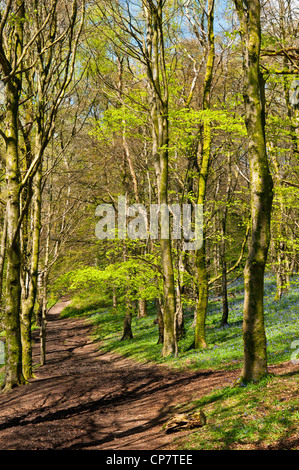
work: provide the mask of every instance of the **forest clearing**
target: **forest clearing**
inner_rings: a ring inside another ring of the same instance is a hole
[[[298,450],[299,292],[299,37],[299,4],[298,0],[9,0],[0,2],[0,444],[0,450],[168,450],[185,451],[220,450]],[[106,465],[124,464],[114,453]],[[152,466],[168,463],[163,461],[151,461]]]

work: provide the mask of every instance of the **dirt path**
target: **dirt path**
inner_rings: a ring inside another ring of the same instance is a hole
[[[60,319],[59,314],[65,303],[59,302],[50,312],[48,317],[47,350],[47,365],[36,368],[36,377],[27,385],[0,396],[0,450],[77,449],[148,450],[160,450],[171,447],[172,435],[165,435],[161,430],[162,424],[171,416],[171,407],[176,404],[202,396],[218,386],[225,386],[237,376],[238,372],[214,372],[206,371],[179,373],[170,372],[166,368],[147,365],[137,365],[133,361],[98,351],[97,346],[88,339],[91,326],[83,319]],[[39,352],[38,341],[34,346],[34,361],[38,364]]]

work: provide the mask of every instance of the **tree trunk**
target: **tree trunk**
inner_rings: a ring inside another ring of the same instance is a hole
[[[22,372],[22,358],[20,324],[20,297],[21,293],[20,274],[21,262],[20,249],[20,174],[18,144],[18,127],[19,99],[21,88],[21,77],[12,73],[6,84],[5,100],[6,110],[5,116],[6,170],[7,210],[7,240],[6,257],[7,261],[6,282],[5,326],[6,334],[6,365],[4,389],[8,390],[25,382]],[[11,27],[9,39],[4,39],[2,29],[0,37],[0,45],[1,49],[0,60],[3,75],[10,75],[15,64],[22,55],[23,43],[23,32],[25,12],[25,3],[21,0],[16,0],[16,12]],[[10,13],[9,5],[6,12]]]
[[[227,289],[227,269],[225,251],[225,243],[224,236],[221,243],[221,256],[222,278],[222,311],[221,326],[225,326],[228,325],[228,320],[229,310],[228,306]]]
[[[113,309],[116,309],[117,305],[117,302],[116,289],[114,284],[112,287],[112,297]]]
[[[161,301],[158,297],[155,301],[157,316],[158,332],[159,332],[157,344],[163,344],[164,329],[163,320],[163,316],[161,304]]]
[[[139,318],[146,317],[147,315],[147,303],[146,299],[142,299],[144,298],[138,300],[138,316]]]
[[[47,316],[46,318],[47,312],[47,288],[48,274],[46,270],[43,274],[42,278],[42,282],[41,289],[42,287],[41,300],[41,306],[40,329],[40,364],[45,366],[46,362],[46,334]]]
[[[176,288],[176,301],[177,305],[176,310],[176,322],[177,342],[185,336],[184,315],[182,299],[182,295],[184,290],[184,272],[185,268],[184,261],[184,255],[178,243],[178,269],[177,267],[178,276]]]
[[[30,273],[29,283],[27,295],[22,302],[21,324],[22,342],[22,350],[23,372],[25,379],[29,379],[32,375],[32,348],[31,329],[33,312],[37,293],[37,282],[39,258],[40,235],[41,223],[41,178],[42,174],[41,169],[41,162],[34,177],[33,188],[33,213],[32,236],[32,247]]]
[[[7,213],[5,212],[2,235],[1,243],[0,258],[0,305],[2,300],[3,282],[3,278],[5,259],[6,253],[6,249],[7,229]]]
[[[207,348],[205,328],[206,315],[208,302],[208,276],[206,262],[206,255],[205,236],[203,233],[203,242],[202,246],[195,254],[195,264],[198,287],[198,301],[196,309],[195,339],[194,344],[195,349]],[[206,194],[206,186],[210,161],[211,145],[211,123],[207,120],[202,126],[199,167],[200,167],[198,190],[198,196],[197,201],[198,205],[204,205]],[[204,111],[210,109],[210,98],[211,86],[215,56],[214,27],[214,0],[209,0],[208,5],[208,42],[209,46],[204,85],[203,107]]]
[[[51,231],[52,205],[52,179],[51,177],[49,188],[48,190],[49,196],[47,212],[47,229],[45,239],[45,252],[43,270],[40,276],[39,295],[40,303],[39,307],[40,319],[40,357],[41,365],[46,365],[46,341],[47,309],[47,288],[49,272],[50,241]]]
[[[126,340],[131,339],[133,338],[132,327],[131,327],[133,311],[134,309],[133,304],[132,302],[127,300],[126,303],[126,311],[124,319],[123,330],[123,334],[121,340],[122,341]]]
[[[221,326],[225,326],[228,325],[228,318],[229,310],[228,306],[227,289],[227,275],[226,252],[226,236],[227,214],[227,206],[230,200],[231,186],[231,157],[229,152],[228,157],[228,175],[226,191],[226,195],[224,203],[224,207],[222,215],[221,224],[221,244],[220,251],[222,274],[222,301],[223,309],[221,322]]]
[[[152,148],[155,165],[158,193],[158,202],[161,208],[160,227],[166,236],[160,241],[162,271],[163,273],[163,319],[164,329],[162,354],[164,357],[175,353],[177,349],[176,343],[175,324],[176,303],[171,240],[170,231],[170,224],[167,226],[168,217],[163,208],[168,206],[168,157],[169,135],[168,98],[168,85],[166,75],[166,70],[163,31],[163,0],[158,0],[157,5],[148,1],[144,2],[144,12],[147,23],[147,41],[145,53],[148,58],[147,70],[151,108],[152,132]],[[169,231],[166,235],[165,226]]]
[[[206,330],[205,326],[206,320],[206,314],[208,302],[208,277],[205,260],[205,242],[203,239],[203,245],[201,249],[197,250],[196,257],[197,282],[198,286],[198,300],[196,308],[195,336],[194,345],[195,349],[202,349],[207,347],[206,338]]]
[[[244,271],[244,283],[245,291],[243,323],[244,364],[241,375],[240,383],[254,382],[259,380],[267,374],[267,356],[263,306],[264,288],[264,275],[270,239],[270,226],[273,184],[269,169],[267,156],[265,135],[264,82],[260,72],[259,63],[261,40],[260,11],[260,0],[249,1],[246,11],[242,1],[235,0],[236,5],[241,25],[241,31],[243,46],[244,70],[244,95],[250,166],[251,200],[251,237],[249,249],[249,253]]]
[[[20,276],[20,239],[18,226],[20,213],[20,181],[18,151],[18,90],[13,86],[8,85],[6,106],[7,106],[6,120],[8,127],[6,146],[6,180],[8,196],[7,201],[7,246],[6,259],[7,257],[6,286],[5,325],[6,333],[6,365],[5,388],[7,390],[24,383],[24,378],[22,372],[22,355],[19,311],[20,313],[20,297],[21,293]]]

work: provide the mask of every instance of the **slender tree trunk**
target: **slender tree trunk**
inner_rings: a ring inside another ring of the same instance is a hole
[[[5,260],[6,250],[7,227],[7,213],[5,212],[2,235],[1,243],[0,258],[0,304],[2,299],[3,283],[3,277]]]
[[[29,379],[32,375],[32,348],[31,329],[33,312],[35,304],[37,292],[37,283],[39,259],[40,233],[41,225],[41,178],[42,174],[41,169],[41,163],[40,163],[33,181],[33,206],[32,237],[32,245],[31,260],[29,284],[26,298],[23,299],[22,306],[22,326],[21,330],[22,336],[22,350],[23,370],[24,378]]]
[[[41,295],[41,307],[40,330],[40,364],[45,366],[46,362],[46,337],[47,315],[47,290],[48,274],[45,270],[42,276],[42,282],[41,286],[42,290]]]
[[[258,381],[267,374],[267,360],[266,337],[264,323],[263,299],[264,295],[264,275],[270,239],[270,228],[273,182],[269,171],[265,135],[264,82],[260,72],[259,63],[261,40],[260,11],[260,0],[253,0],[249,2],[246,11],[242,1],[235,0],[241,26],[241,33],[243,45],[244,71],[244,97],[249,150],[251,194],[251,237],[249,249],[249,253],[244,271],[244,284],[245,290],[243,326],[244,363],[240,379],[241,383]]]
[[[163,275],[163,319],[164,329],[162,354],[164,357],[175,353],[177,348],[175,321],[176,306],[171,237],[170,234],[170,224],[167,224],[168,217],[163,208],[168,207],[168,148],[169,144],[168,89],[168,85],[166,75],[166,70],[163,31],[163,7],[164,3],[162,0],[158,0],[156,5],[150,1],[144,1],[144,12],[147,23],[147,41],[145,54],[148,58],[148,65],[147,69],[151,109],[152,131],[152,148],[155,165],[158,193],[158,202],[161,208],[161,216],[160,220],[161,230],[166,234],[165,238],[161,238],[160,244],[161,250],[161,260]]]
[[[147,315],[147,300],[143,298],[142,298],[138,300],[138,316],[139,318],[146,317]]]
[[[112,287],[112,297],[113,309],[116,309],[117,305],[117,302],[116,289],[114,284]]]
[[[228,320],[229,310],[228,306],[227,287],[227,272],[226,255],[225,250],[226,252],[225,233],[225,223],[223,219],[221,225],[222,225],[221,234],[222,235],[220,251],[221,253],[220,257],[221,259],[221,265],[222,273],[221,284],[222,290],[221,294],[222,298],[222,311],[221,326],[225,326],[228,325]]]
[[[133,338],[132,327],[131,328],[132,318],[133,309],[132,305],[127,304],[126,307],[126,311],[124,319],[123,330],[123,334],[121,340],[122,341],[126,340],[131,339]]]
[[[155,298],[155,303],[157,315],[157,319],[156,321],[158,325],[158,340],[157,344],[163,344],[164,331],[163,316],[161,301],[158,297],[156,300]]]
[[[208,276],[206,262],[206,252],[205,235],[203,235],[203,242],[202,246],[195,254],[195,264],[198,287],[198,301],[196,309],[195,339],[194,344],[195,349],[207,348],[205,328],[206,316],[208,301]],[[200,158],[199,167],[200,167],[197,204],[204,206],[206,194],[206,186],[210,161],[211,145],[211,124],[207,120],[202,126],[202,132],[200,150]],[[208,38],[209,46],[204,85],[203,110],[208,110],[210,107],[210,95],[215,55],[214,26],[214,0],[209,0],[208,5]]]
[[[176,288],[176,299],[177,305],[176,310],[177,308],[176,315],[176,323],[177,339],[178,341],[185,336],[184,315],[182,299],[182,295],[184,290],[184,273],[185,269],[184,260],[184,254],[181,249],[178,243],[178,266],[177,268],[178,276]]]
[[[161,255],[163,274],[163,322],[164,326],[163,347],[162,354],[164,357],[175,353],[177,348],[176,343],[175,323],[176,311],[175,289],[173,265],[172,248],[170,229],[167,221],[168,215],[168,210],[166,215],[163,209],[161,209],[161,234],[166,232],[164,224],[168,224],[168,232],[165,238],[161,238],[160,242],[161,250]],[[168,100],[159,110],[154,127],[154,141],[157,136],[158,138],[154,145],[154,154],[156,161],[156,170],[158,185],[158,199],[160,207],[163,208],[168,207],[168,147],[169,143],[168,138]],[[158,136],[156,133],[156,124],[158,127]]]
[[[7,268],[5,318],[6,344],[6,365],[4,389],[8,390],[25,382],[22,372],[22,356],[20,326],[20,297],[21,293],[20,274],[21,263],[20,254],[20,177],[18,142],[18,128],[19,98],[22,85],[21,77],[13,73],[6,83],[5,102],[6,107],[5,120],[6,130],[5,134],[6,152],[6,178],[7,200],[7,245],[6,252]],[[23,48],[23,33],[25,13],[25,3],[21,0],[16,0],[16,11],[9,40],[3,38],[3,28],[0,37],[0,46],[1,50],[0,59],[1,68],[4,75],[9,75],[12,71],[14,64],[21,57]],[[7,4],[7,12],[10,13],[10,8]]]
[[[130,298],[129,289],[128,287],[128,292],[126,298],[126,308],[123,326],[123,334],[121,340],[122,341],[126,340],[131,339],[133,338],[132,327],[132,319],[134,308],[134,303]],[[128,283],[129,285],[129,280]]]
[[[230,199],[231,185],[231,158],[229,153],[228,158],[228,175],[226,191],[226,197],[224,203],[224,207],[222,215],[221,224],[221,245],[220,249],[221,255],[222,281],[222,301],[223,309],[221,322],[221,326],[228,325],[228,317],[229,313],[227,291],[227,275],[226,252],[226,234],[227,214],[228,210],[227,205]]]
[[[49,271],[50,243],[51,230],[52,208],[52,176],[50,180],[48,192],[49,196],[47,214],[47,229],[45,239],[45,252],[43,265],[43,269],[40,275],[39,294],[39,299],[40,307],[39,305],[40,321],[40,359],[41,365],[46,365],[46,336],[47,314],[47,304],[48,288],[47,290]]]
[[[7,111],[6,116],[8,127],[6,146],[6,180],[8,196],[7,201],[7,243],[6,304],[5,319],[6,341],[6,365],[5,388],[6,390],[22,384],[25,381],[22,373],[22,354],[20,328],[20,316],[19,318],[21,289],[20,280],[20,239],[18,226],[20,214],[20,176],[19,171],[18,148],[18,90],[14,87],[8,86],[7,97]]]
[[[205,326],[206,320],[206,314],[208,302],[208,276],[205,261],[205,241],[203,241],[203,245],[201,249],[197,250],[196,257],[197,282],[198,284],[198,300],[196,308],[195,338],[194,345],[195,349],[201,349],[207,347],[206,338],[206,330]]]
[[[213,247],[211,255],[211,256],[213,260],[213,277],[219,276],[218,275],[221,270],[222,272],[221,257],[221,247],[218,242],[217,242],[213,244]],[[213,219],[213,230],[215,234],[221,231],[221,223],[219,228],[219,221],[216,215]],[[222,291],[222,287],[219,285],[214,286],[214,291],[216,296],[220,296]],[[216,194],[215,197],[215,202],[216,200]]]
[[[284,217],[284,213],[285,207],[281,179],[281,173],[278,161],[276,157],[273,152],[272,158],[274,166],[274,173],[276,192],[277,202],[278,206],[276,211],[277,215],[277,219],[276,223],[277,227],[273,237],[273,230],[272,232],[272,236],[275,240],[273,244],[274,250],[274,260],[276,271],[276,277],[277,281],[276,283],[277,289],[275,297],[275,300],[280,300],[286,288],[286,268],[287,258],[285,254],[287,237],[286,232],[286,227]]]

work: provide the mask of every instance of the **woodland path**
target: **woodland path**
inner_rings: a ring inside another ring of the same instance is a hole
[[[171,441],[180,434],[166,435],[161,429],[162,425],[172,414],[172,407],[189,399],[196,399],[213,389],[227,385],[238,376],[239,371],[217,371],[173,372],[165,367],[145,364],[137,364],[131,360],[100,351],[97,345],[90,340],[91,326],[85,319],[63,319],[58,316],[66,303],[60,302],[49,311],[47,330],[47,365],[35,368],[35,378],[27,385],[20,387],[0,396],[0,450],[81,450],[156,450],[171,449]],[[34,346],[34,362],[39,363],[39,345],[37,340]]]

